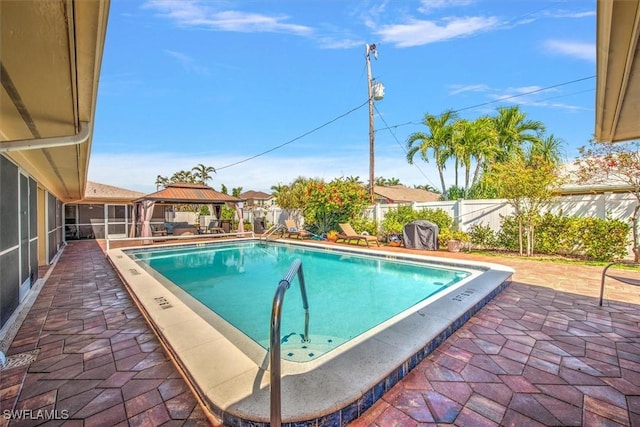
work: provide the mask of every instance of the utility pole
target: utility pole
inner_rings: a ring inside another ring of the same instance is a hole
[[[377,52],[375,44],[366,44],[366,55],[368,92],[369,112],[369,161],[370,165],[369,170],[369,189],[370,201],[373,205],[375,201],[374,189],[375,177],[374,135],[374,99],[378,100],[382,99],[384,91],[383,85],[378,82],[374,85],[372,83],[370,56],[373,53],[374,58],[377,59]]]

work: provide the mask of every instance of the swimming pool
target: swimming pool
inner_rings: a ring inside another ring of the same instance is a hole
[[[303,323],[298,283],[295,279],[284,302],[282,337],[282,409],[283,421],[311,425],[340,425],[357,417],[466,320],[507,283],[513,271],[505,267],[489,264],[451,262],[420,256],[365,250],[347,246],[325,246],[311,243],[277,244],[244,239],[240,242],[182,245],[177,249],[157,248],[132,251],[111,250],[109,257],[139,305],[206,405],[227,425],[243,425],[245,421],[258,424],[269,421],[268,341],[270,310],[276,286],[293,259],[301,259],[309,297],[310,314],[309,331],[311,343],[304,343],[300,338]],[[250,297],[237,299],[231,295],[239,293]],[[429,281],[427,271],[438,276]],[[325,305],[333,309],[325,312]]]
[[[301,260],[311,310],[309,322],[305,317],[299,285],[293,283],[282,312],[283,319],[282,356],[285,360],[303,362],[315,359],[390,319],[416,304],[470,276],[473,271],[432,266],[408,261],[392,261],[369,256],[324,251],[312,248],[292,248],[284,244],[257,242],[238,243],[194,248],[179,248],[131,253],[151,274],[158,273],[211,310],[267,351],[269,346],[269,329],[274,287],[295,259]]]

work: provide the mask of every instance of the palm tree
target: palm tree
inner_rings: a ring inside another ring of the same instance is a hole
[[[485,116],[472,121],[464,120],[458,120],[454,125],[454,136],[452,149],[452,153],[456,160],[456,187],[460,187],[457,185],[458,163],[464,167],[464,191],[468,192],[471,187],[476,184],[479,178],[481,170],[487,158],[493,157],[496,150],[496,134],[489,118]],[[470,173],[473,168],[473,180]],[[472,167],[475,162],[475,168]]]
[[[429,153],[431,152],[436,164],[440,179],[443,193],[447,190],[444,178],[444,171],[447,160],[451,157],[451,153],[453,126],[452,122],[458,117],[451,109],[437,116],[426,113],[422,123],[429,128],[429,133],[417,132],[410,135],[407,140],[408,151],[406,156],[409,164],[413,164],[415,155],[419,152],[421,157],[425,162],[429,162]]]
[[[431,192],[440,194],[440,191],[436,188],[434,186],[427,184],[423,184],[425,185],[414,185],[414,188],[423,190]]]
[[[158,189],[159,191],[160,187],[166,187],[169,183],[170,182],[169,179],[158,174],[155,183],[157,191]]]
[[[386,182],[385,178],[383,177],[376,177],[374,181],[374,185],[379,186],[385,186]]]
[[[362,181],[361,181],[359,176],[350,176],[345,178],[346,182],[356,183],[358,184],[362,184]]]
[[[196,182],[195,177],[191,172],[192,171],[186,171],[182,170],[174,173],[169,180],[170,182],[175,183],[194,183]]]
[[[199,164],[191,169],[194,174],[195,178],[201,183],[206,185],[208,181],[212,179],[211,172],[216,173],[215,167],[207,166],[203,164]]]
[[[562,149],[563,141],[557,138],[552,134],[540,139],[531,145],[530,153],[531,157],[538,156],[543,159],[543,160],[555,165],[559,165],[563,160]]]
[[[493,123],[497,138],[498,152],[493,160],[503,162],[515,155],[522,155],[524,150],[523,146],[526,143],[534,144],[539,140],[540,136],[545,130],[544,124],[540,121],[526,120],[526,114],[520,111],[518,106],[502,107],[498,108],[498,115],[493,118]]]

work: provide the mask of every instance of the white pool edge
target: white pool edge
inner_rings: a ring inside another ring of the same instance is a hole
[[[323,425],[340,425],[344,421],[356,418],[489,300],[509,282],[514,270],[498,264],[440,258],[423,255],[383,251],[370,252],[363,248],[303,242],[295,242],[301,246],[312,246],[334,251],[361,253],[391,259],[403,259],[426,262],[455,267],[485,269],[484,273],[445,292],[443,296],[374,334],[367,334],[327,357],[303,364],[283,361],[282,396],[282,421],[313,425],[322,419]],[[252,425],[268,424],[270,411],[268,356],[266,351],[248,356],[181,299],[156,280],[119,248],[107,251],[108,257],[132,296],[152,324],[153,328],[187,376],[193,387],[214,415],[229,425],[242,425],[246,421]]]

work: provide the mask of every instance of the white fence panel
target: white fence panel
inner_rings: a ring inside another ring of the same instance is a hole
[[[548,208],[551,213],[580,217],[612,218],[629,221],[637,201],[631,193],[605,193],[603,194],[569,195],[557,197]],[[499,231],[502,218],[513,214],[514,210],[505,199],[491,199],[487,200],[465,200],[412,203],[413,210],[430,209],[440,209],[448,213],[458,225],[460,230],[467,231],[475,224],[488,225],[494,231]],[[378,204],[365,209],[364,217],[376,220],[380,225],[389,211],[398,208],[399,204]],[[274,206],[269,209],[267,217],[270,222],[283,224],[289,216],[289,212]],[[292,216],[302,225],[302,214],[296,211]]]

